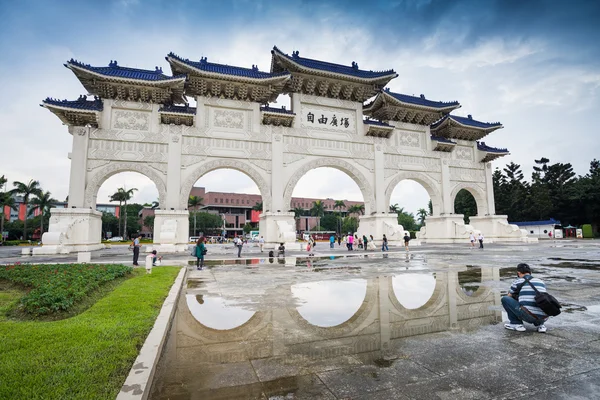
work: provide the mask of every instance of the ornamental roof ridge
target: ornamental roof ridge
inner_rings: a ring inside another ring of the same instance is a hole
[[[437,121],[431,125],[431,128],[437,128],[445,122],[450,119],[462,125],[468,126],[473,128],[484,129],[496,128],[497,129],[504,128],[500,122],[487,123],[489,122],[483,122],[473,119],[471,113],[466,117],[459,116],[451,114],[447,114]]]
[[[201,57],[199,61],[194,61],[187,58],[184,58],[172,52],[170,52],[165,58],[168,62],[170,57],[199,70],[211,73],[215,73],[260,79],[265,79],[283,76],[288,76],[291,74],[287,71],[276,73],[268,72],[259,70],[258,66],[253,64],[251,68],[242,67],[218,63],[208,62],[207,57]]]
[[[260,106],[260,111],[267,112],[280,113],[285,114],[296,115],[292,110],[288,110],[287,111],[286,106],[282,106],[281,108],[271,107],[267,105],[263,106]]]
[[[420,96],[408,95],[400,93],[391,92],[390,88],[385,87],[381,92],[388,94],[396,99],[400,101],[405,102],[412,104],[438,108],[443,108],[451,106],[459,106],[460,108],[460,103],[457,101],[436,101],[427,99],[424,94],[420,94]]]
[[[103,103],[101,97],[94,96],[94,100],[87,100],[87,95],[80,95],[77,100],[68,100],[64,99],[62,100],[48,97],[44,100],[40,106],[44,107],[48,105],[82,110],[91,111],[103,111]]]
[[[274,54],[276,53],[305,68],[323,70],[328,72],[362,78],[381,78],[392,75],[397,78],[398,74],[393,69],[377,71],[369,70],[360,70],[357,63],[353,60],[351,66],[313,59],[302,57],[299,56],[299,51],[294,51],[291,56],[281,50],[275,45],[270,53]]]
[[[180,106],[171,104],[169,105],[165,105],[159,108],[158,112],[170,113],[192,114],[196,114],[196,107],[191,107],[187,104],[183,105],[185,106]]]
[[[457,144],[457,143],[452,141],[452,140],[439,136],[438,136],[431,134],[430,136],[432,140],[433,140],[444,143],[453,144]]]
[[[363,120],[363,124],[364,123],[372,125],[376,125],[386,127],[394,128],[394,126],[380,120],[373,119],[369,118],[367,118]]]
[[[495,153],[507,153],[509,152],[507,148],[497,148],[489,146],[486,145],[485,142],[481,141],[476,141],[478,150]]]
[[[129,67],[119,66],[117,60],[111,60],[108,65],[105,67],[92,66],[71,58],[64,66],[68,68],[75,66],[108,77],[152,81],[162,81],[177,80],[183,78],[188,78],[185,74],[170,76],[164,74],[161,67],[155,66],[155,71]]]

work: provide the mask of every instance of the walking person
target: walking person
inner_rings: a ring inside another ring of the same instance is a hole
[[[383,234],[382,245],[382,251],[389,251],[388,244],[388,240],[385,234]]]
[[[363,249],[363,244],[362,237],[357,237],[358,243],[358,247],[359,249]]]
[[[470,240],[471,245],[471,249],[473,249],[475,245],[475,237],[473,232],[470,232],[469,240]]]
[[[376,250],[376,246],[374,240],[373,235],[370,235],[369,246],[369,250],[374,250],[372,251]]]
[[[409,241],[411,240],[410,236],[407,231],[403,238],[406,252],[407,251],[409,251]]]
[[[477,239],[478,239],[479,243],[479,247],[480,249],[484,249],[483,240],[484,242],[484,237],[481,232],[480,232]]]
[[[332,249],[334,248],[335,240],[335,236],[332,234],[329,239],[330,241],[330,248]]]
[[[342,239],[342,235],[341,234],[337,236],[337,240],[338,246],[341,246]]]
[[[353,250],[354,238],[354,236],[350,233],[348,236],[348,250],[351,251]]]
[[[524,263],[517,264],[517,275],[518,279],[513,282],[507,295],[501,298],[501,302],[509,318],[509,323],[504,324],[505,329],[523,332],[527,330],[523,325],[523,321],[533,324],[539,333],[546,333],[547,329],[544,324],[549,316],[540,308],[535,300],[536,292],[543,293],[547,292],[544,282],[537,278],[531,277],[531,269],[529,265]]]
[[[364,250],[368,250],[368,240],[366,235],[364,235],[362,236],[363,246]]]
[[[263,252],[263,248],[265,241],[262,235],[259,240],[259,246],[261,254]]]
[[[241,253],[243,245],[243,241],[240,237],[236,236],[234,239],[234,245],[237,246],[238,250],[238,254],[237,257],[240,258],[241,258]]]
[[[134,266],[138,266],[138,260],[140,251],[141,243],[140,244],[141,234],[136,234],[132,244],[133,248],[132,247],[133,253],[133,264]]]
[[[195,255],[197,259],[196,266],[197,266],[197,270],[203,270],[204,256],[207,252],[206,245],[205,247],[204,241],[205,243],[205,239],[204,237],[200,237],[197,242],[196,245],[195,251]]]

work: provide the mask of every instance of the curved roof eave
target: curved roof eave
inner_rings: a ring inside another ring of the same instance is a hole
[[[139,85],[163,86],[171,84],[184,84],[187,78],[185,75],[181,76],[175,76],[167,79],[159,80],[154,81],[110,76],[105,75],[70,63],[65,64],[65,66],[73,71],[77,76],[77,72],[82,72],[88,74],[107,80],[117,82],[129,83],[133,82]]]
[[[89,109],[84,109],[72,107],[59,106],[54,104],[50,103],[43,102],[40,106],[50,109],[51,108],[59,110],[67,111],[71,112],[90,113],[99,113],[102,111]]]
[[[181,67],[199,75],[214,78],[218,78],[235,81],[241,82],[258,83],[263,83],[279,82],[284,83],[291,78],[291,74],[287,74],[265,78],[255,78],[233,75],[224,74],[207,71],[202,70],[188,64],[174,57],[167,56],[167,61],[170,63],[174,63]]]
[[[434,112],[439,112],[450,111],[455,110],[463,106],[460,104],[450,104],[446,106],[442,107],[433,107],[401,101],[389,93],[382,91],[381,93],[387,96],[386,100],[389,99],[393,102],[400,104],[404,106],[408,106]]]

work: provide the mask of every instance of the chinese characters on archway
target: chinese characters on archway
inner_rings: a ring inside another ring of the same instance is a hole
[[[324,110],[304,110],[303,115],[303,127],[311,128],[311,127],[331,130],[350,131],[354,129],[354,119],[350,113],[339,112]]]

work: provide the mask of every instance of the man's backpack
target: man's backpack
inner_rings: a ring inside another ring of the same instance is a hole
[[[516,298],[518,302],[518,295],[523,285],[527,283],[532,287],[536,294],[535,298],[534,298],[537,305],[545,313],[550,316],[558,316],[561,312],[561,306],[557,299],[548,293],[546,292],[539,292],[535,286],[530,282],[530,279],[524,278],[525,282],[521,284],[516,292],[517,296]]]

